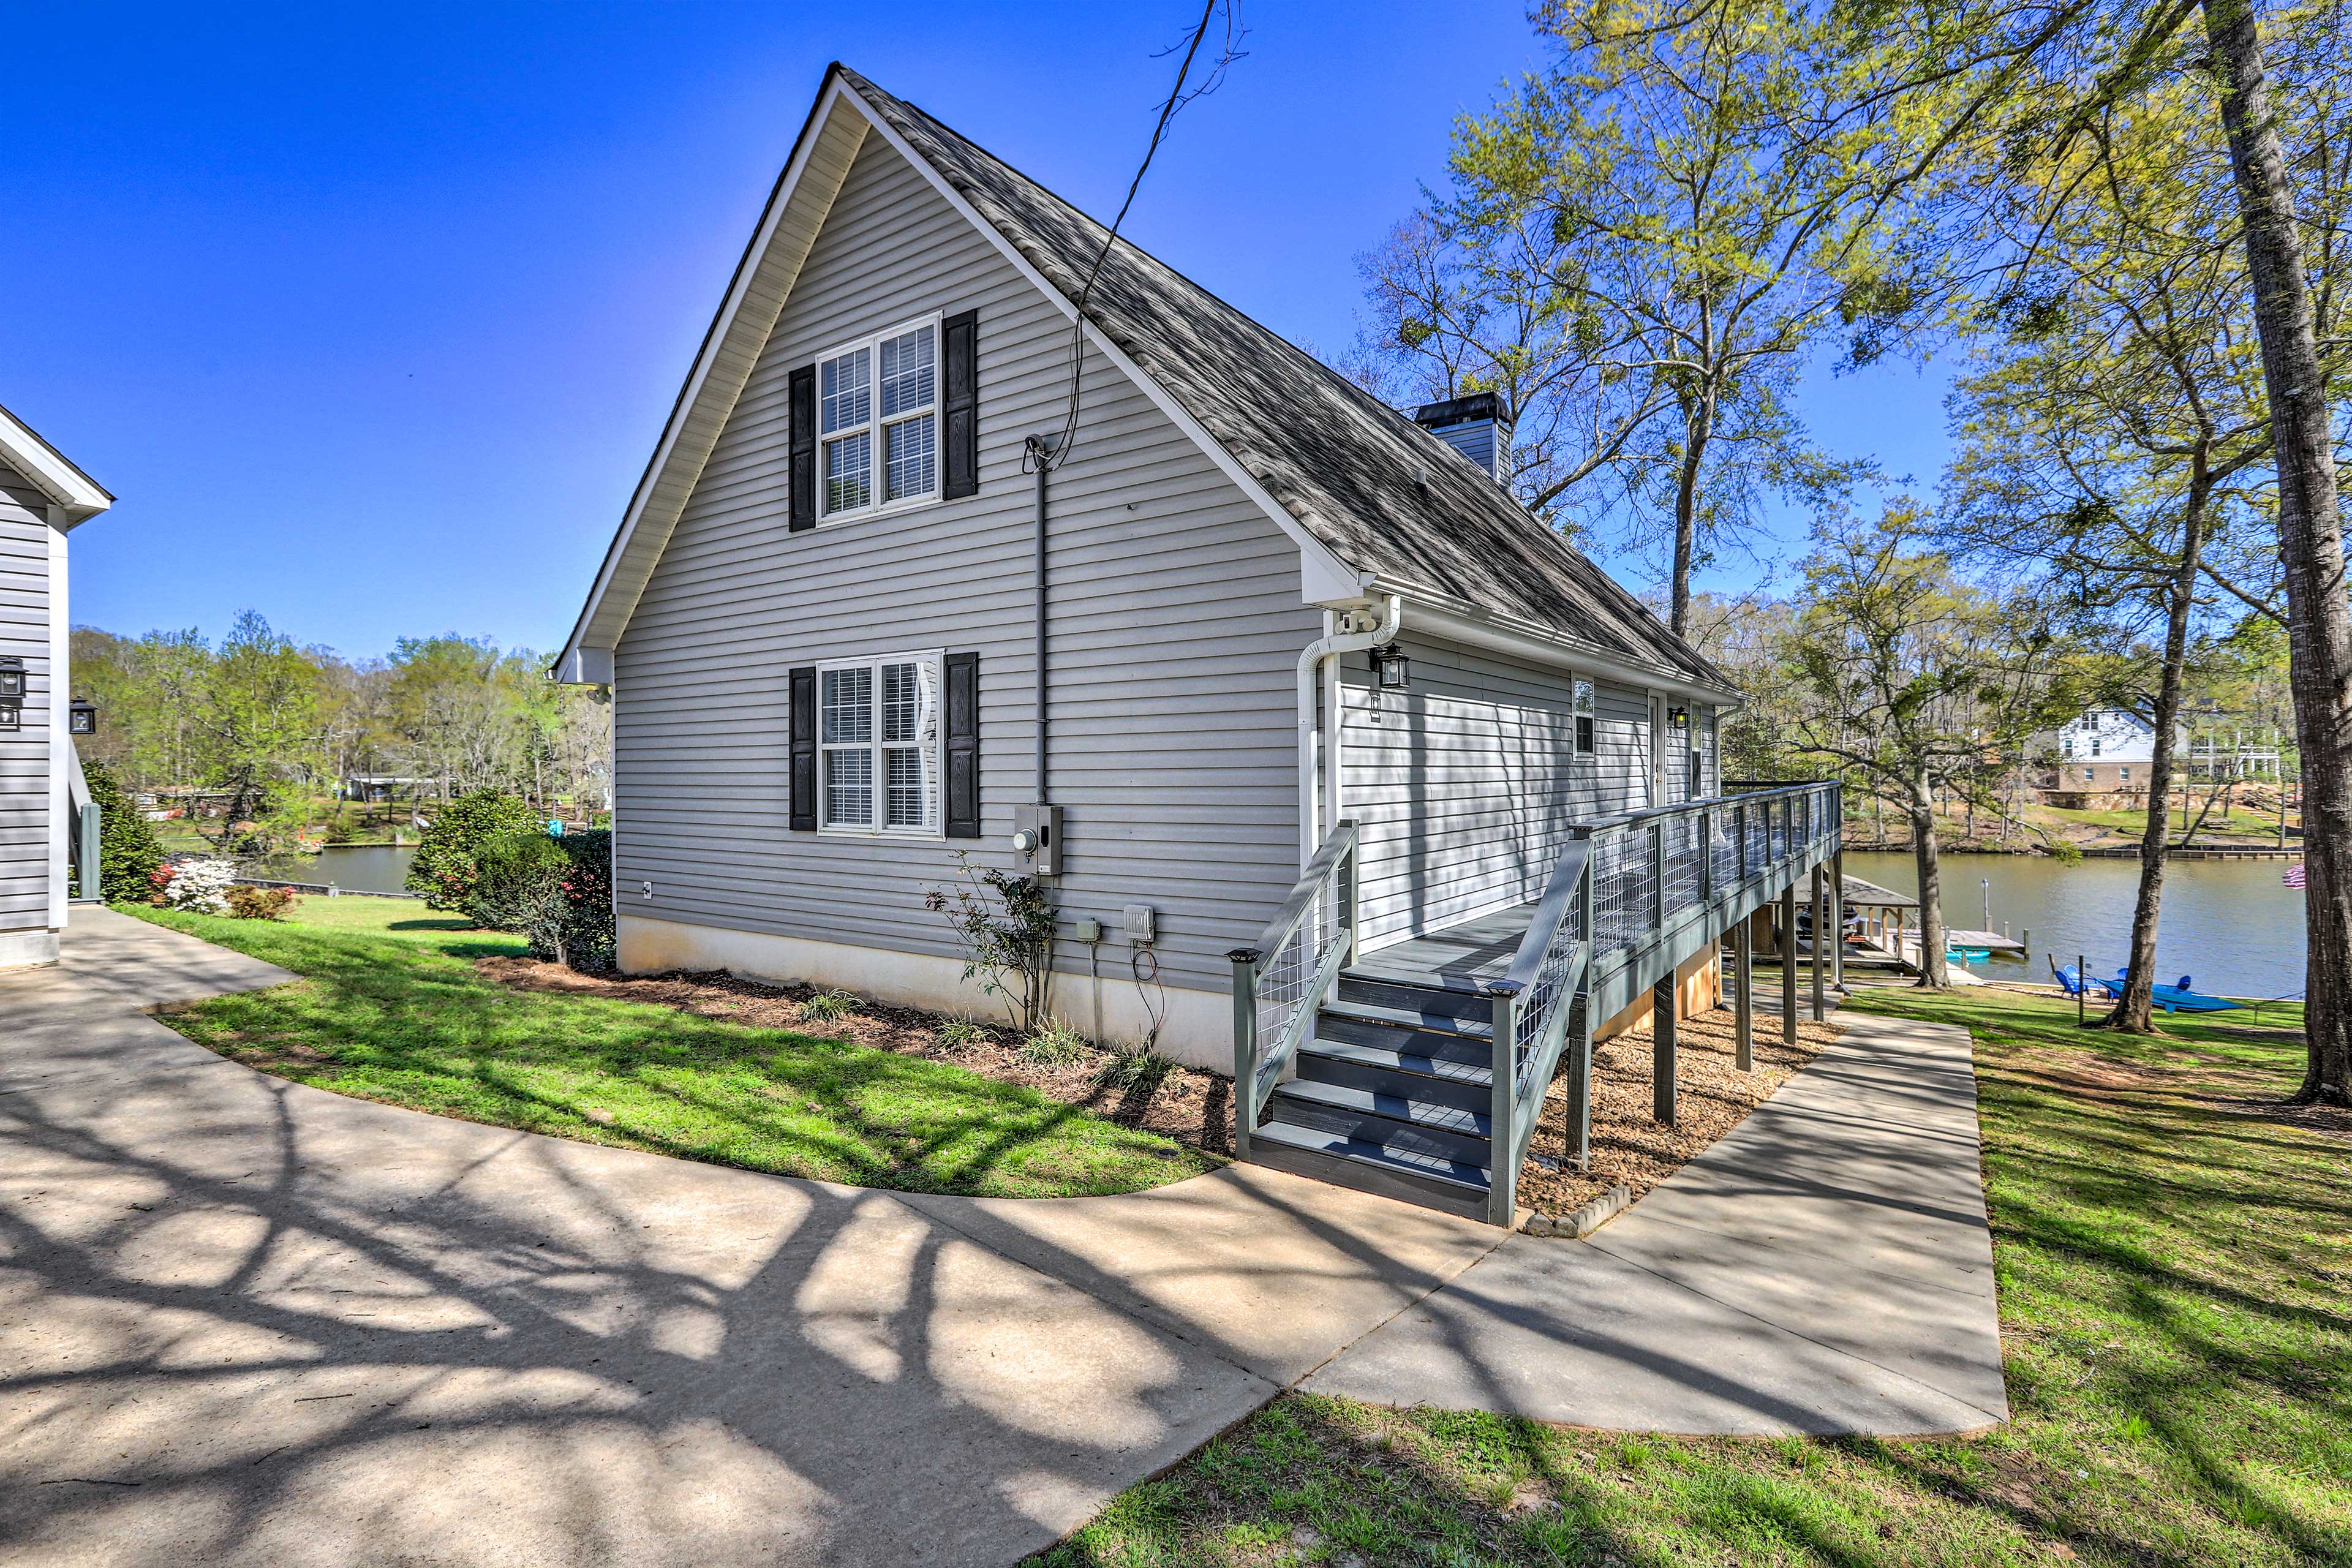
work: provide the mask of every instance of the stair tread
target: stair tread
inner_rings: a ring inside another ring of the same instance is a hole
[[[1328,1016],[1419,1031],[1455,1035],[1471,1040],[1492,1041],[1491,1022],[1341,999],[1327,1003],[1322,1011]]]
[[[1333,1108],[1373,1115],[1405,1125],[1426,1127],[1482,1139],[1489,1138],[1489,1116],[1468,1109],[1413,1099],[1409,1096],[1355,1088],[1350,1086],[1300,1079],[1285,1082],[1276,1088],[1276,1098],[1308,1101]]]
[[[1436,972],[1402,967],[1382,968],[1375,962],[1343,967],[1339,978],[1393,986],[1401,986],[1488,1001],[1488,994],[1479,983],[1446,976]]]
[[[1387,1070],[1444,1078],[1458,1083],[1492,1084],[1491,1063],[1484,1058],[1475,1060],[1315,1037],[1302,1043],[1299,1049],[1302,1055],[1316,1056]]]
[[[1276,1121],[1262,1124],[1253,1134],[1253,1139],[1271,1142],[1333,1158],[1402,1173],[1424,1183],[1466,1194],[1484,1194],[1491,1186],[1487,1169],[1412,1151],[1394,1149],[1370,1141]]]

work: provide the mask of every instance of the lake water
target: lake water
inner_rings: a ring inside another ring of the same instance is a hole
[[[313,857],[281,857],[254,866],[253,873],[283,880],[335,884],[341,891],[392,893],[404,891],[404,880],[416,847],[412,845],[397,846],[329,846]]]
[[[2042,856],[1946,855],[1941,861],[1946,923],[1951,927],[2032,933],[2027,959],[1992,959],[1970,967],[1987,979],[2049,981],[2049,954],[2067,965],[2084,953],[2094,974],[2114,974],[2126,960],[2138,869],[2137,858],[2088,858],[2071,868]],[[2176,860],[2167,863],[2158,946],[2158,980],[2168,984],[2189,973],[2201,992],[2244,997],[2300,996],[2305,982],[2305,894],[2282,884],[2282,874],[2295,862],[2276,860]],[[1916,897],[1916,862],[1908,853],[1846,852],[1849,874]]]

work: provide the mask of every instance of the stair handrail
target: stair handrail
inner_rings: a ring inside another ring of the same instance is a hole
[[[1236,1159],[1249,1159],[1252,1136],[1268,1094],[1313,1022],[1326,993],[1353,950],[1357,934],[1359,824],[1347,818],[1338,823],[1308,862],[1288,896],[1253,946],[1230,950],[1235,1009],[1233,1152]],[[1286,959],[1319,903],[1327,916],[1300,954]],[[1265,1014],[1287,1006],[1287,1012],[1269,1031]]]
[[[1555,866],[1513,960],[1501,979],[1482,987],[1492,1002],[1489,1220],[1507,1227],[1515,1220],[1517,1173],[1537,1124],[1549,1084],[1569,1036],[1591,955],[1592,834],[1576,828]]]

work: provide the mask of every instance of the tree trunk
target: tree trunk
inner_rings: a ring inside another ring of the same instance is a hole
[[[2152,998],[2160,903],[2168,854],[2168,809],[2173,783],[2175,734],[2181,702],[2185,662],[2210,489],[2202,447],[2193,455],[2179,560],[2168,588],[2168,624],[2162,666],[2153,715],[2155,726],[2147,810],[2140,848],[2140,864],[2125,987],[2104,1026],[2125,1033],[2154,1034]]]
[[[2214,61],[2223,79],[2222,110],[2238,190],[2270,411],[2278,488],[2278,529],[2289,611],[2290,682],[2302,754],[2306,889],[2306,1076],[2295,1101],[2352,1105],[2352,753],[2346,745],[2352,709],[2352,605],[2347,605],[2329,407],[2316,348],[2315,318],[2288,175],[2267,85],[2256,16],[2251,0],[2202,0]]]
[[[1920,974],[1918,985],[1941,989],[1948,984],[1946,967],[1946,928],[1941,905],[1940,873],[1933,799],[1924,774],[1914,785],[1909,813],[1917,879],[1920,917]]]
[[[1715,399],[1712,389],[1703,392],[1686,424],[1684,458],[1677,476],[1675,530],[1670,584],[1670,627],[1678,637],[1686,633],[1691,593],[1690,581],[1695,563],[1696,497],[1704,455],[1711,437]]]

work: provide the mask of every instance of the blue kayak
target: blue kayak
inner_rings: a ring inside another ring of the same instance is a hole
[[[2194,992],[2182,987],[2158,984],[2151,987],[2153,1004],[2168,1012],[2207,1012],[2243,1008],[2244,1004],[2216,996]]]

